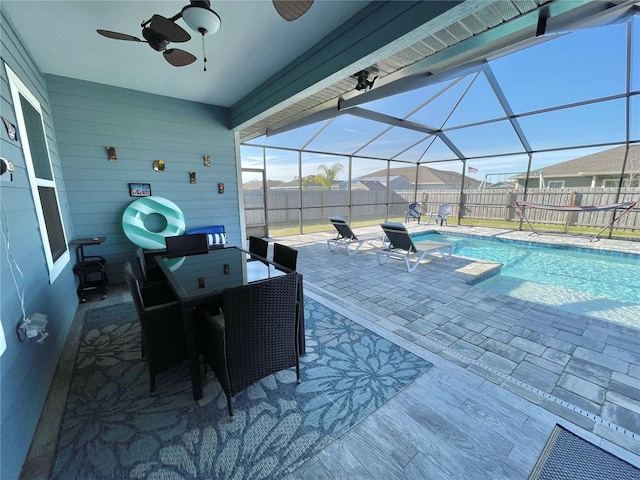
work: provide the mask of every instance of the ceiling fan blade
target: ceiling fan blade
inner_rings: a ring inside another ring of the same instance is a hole
[[[177,49],[168,49],[163,52],[164,58],[172,65],[177,67],[189,65],[195,61],[196,57],[190,53],[183,50]]]
[[[181,27],[172,21],[155,13],[150,21],[150,28],[157,34],[161,35],[171,42],[185,42],[190,40],[192,36]]]
[[[279,15],[287,21],[292,21],[298,19],[307,12],[313,3],[313,0],[272,0],[274,6]]]
[[[99,29],[96,32],[108,38],[120,40],[142,42],[142,40],[134,36],[122,33],[105,30]]]

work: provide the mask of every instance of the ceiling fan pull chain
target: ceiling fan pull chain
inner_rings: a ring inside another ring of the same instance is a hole
[[[207,61],[205,47],[205,38],[204,34],[201,36],[202,40],[202,46],[204,62],[204,71],[206,71],[206,63]]]

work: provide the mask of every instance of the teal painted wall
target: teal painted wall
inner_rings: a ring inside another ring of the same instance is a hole
[[[8,173],[0,177],[1,226],[3,234],[0,239],[0,319],[8,347],[0,358],[0,478],[10,480],[17,478],[27,454],[61,352],[77,307],[76,285],[71,261],[54,282],[50,283],[32,195],[24,161],[21,142],[10,141],[4,126],[0,125],[0,155],[14,163],[16,170],[11,183]],[[16,120],[4,64],[8,64],[37,98],[43,109],[43,119],[67,235],[73,235],[68,202],[64,184],[45,80],[4,14],[0,12],[0,115],[15,124]],[[20,296],[24,297],[24,309],[27,316],[37,312],[47,314],[49,336],[41,346],[34,341],[19,342],[15,327],[23,319]],[[14,261],[8,261],[8,253]]]
[[[133,258],[136,246],[124,235],[121,222],[124,210],[135,199],[129,196],[128,182],[149,183],[153,195],[166,198],[178,205],[185,215],[187,228],[224,223],[229,243],[241,245],[236,158],[234,135],[227,127],[228,109],[56,76],[46,76],[47,84],[73,226],[77,237],[106,236],[106,242],[98,247],[88,247],[86,252],[106,257],[110,282],[121,282],[122,263]],[[117,161],[108,161],[106,146],[116,147]],[[163,159],[166,167],[164,172],[153,171],[153,161]],[[211,155],[211,167],[204,167],[203,154]],[[189,172],[196,172],[196,184],[189,183]],[[225,183],[224,194],[218,194],[217,183]]]

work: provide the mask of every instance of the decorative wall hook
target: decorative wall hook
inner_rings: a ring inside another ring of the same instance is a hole
[[[165,164],[164,160],[155,160],[153,163],[153,169],[156,171],[161,172],[165,170]]]
[[[210,156],[205,154],[204,156],[203,154],[204,166],[206,167],[210,167],[211,165]]]
[[[109,161],[117,161],[117,156],[116,152],[115,147],[109,146],[106,147],[106,149]]]
[[[1,117],[6,129],[9,139],[16,141],[18,140],[17,130],[15,125],[8,120],[3,117]]]

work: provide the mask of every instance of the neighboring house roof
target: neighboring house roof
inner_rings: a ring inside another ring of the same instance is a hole
[[[369,180],[354,180],[352,183],[352,188],[355,189],[378,190],[386,190],[386,186],[379,181]]]
[[[379,190],[386,189],[387,181],[387,176],[382,177],[358,177],[351,180],[351,189],[370,190]],[[389,177],[389,183],[392,188],[397,189],[402,189],[403,187],[410,188],[411,184],[406,178],[397,175]],[[340,189],[345,190],[349,187],[349,182],[345,180],[340,182]]]
[[[517,184],[518,183],[506,181],[501,181],[503,182],[499,182],[492,184],[487,185],[485,188],[490,189],[512,189],[516,188]]]
[[[245,183],[242,187],[245,190],[261,190],[263,187],[263,182],[259,180],[254,180]],[[267,180],[267,187],[272,188],[279,185],[283,183],[282,181],[278,180]]]
[[[458,173],[449,171],[444,171],[424,166],[418,166],[418,185],[447,185],[456,186],[461,185],[462,175]],[[416,166],[403,167],[391,168],[389,172],[390,176],[402,176],[414,184],[416,176]],[[359,177],[368,179],[382,177],[386,178],[386,170],[381,170]],[[471,188],[478,187],[481,182],[475,179],[465,176],[465,186]]]
[[[623,166],[624,157],[626,146],[621,146],[615,148],[588,155],[546,167],[542,169],[544,178],[576,176],[605,175],[619,175]],[[640,168],[640,145],[630,145],[626,168],[627,172],[637,172]]]
[[[366,181],[373,181],[378,182],[384,185],[387,181],[386,175],[382,176],[372,176],[370,174],[355,178],[354,178],[351,183]],[[400,175],[392,175],[389,177],[389,181],[392,182],[397,179],[401,178],[406,181],[406,178]]]

